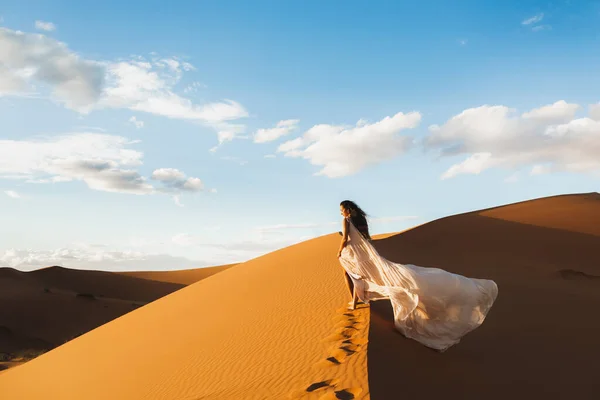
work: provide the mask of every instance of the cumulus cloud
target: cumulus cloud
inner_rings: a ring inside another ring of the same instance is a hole
[[[242,130],[239,124],[232,127],[230,121],[246,117],[248,113],[242,105],[235,101],[227,99],[207,104],[195,104],[190,100],[175,93],[174,88],[180,81],[184,72],[195,70],[193,65],[176,58],[154,58],[147,60],[141,57],[116,62],[85,60],[68,48],[65,44],[41,34],[32,34],[0,28],[0,94],[12,94],[32,89],[34,84],[41,84],[50,88],[56,98],[70,108],[82,113],[104,108],[120,108],[149,113],[175,119],[194,121],[207,125],[219,133],[219,142],[230,140]]]
[[[596,104],[589,105],[589,117],[594,120],[599,121],[600,121],[600,103]]]
[[[581,106],[561,101],[517,115],[515,110],[504,106],[484,106],[468,109],[450,119],[443,126],[433,125],[429,127],[430,133],[424,143],[427,148],[438,150],[442,156],[452,156],[467,155],[464,160],[452,166],[442,175],[443,179],[451,178],[461,174],[478,174],[490,168],[497,167],[512,169],[530,167],[533,174],[552,171],[565,171],[587,173],[600,173],[600,160],[597,156],[600,152],[600,122],[589,117],[576,118],[575,115]],[[591,115],[596,109],[591,106]]]
[[[26,91],[28,87],[24,79],[17,74],[12,73],[11,71],[0,63],[0,97],[4,95],[9,95],[21,93]]]
[[[140,120],[139,120],[134,116],[132,116],[128,121],[136,127],[136,129],[140,129],[144,127],[144,122]]]
[[[166,186],[160,190],[171,192],[197,192],[203,190],[204,188],[202,181],[198,178],[191,177],[187,178],[183,172],[173,168],[163,168],[155,170],[152,174],[152,179],[162,182]]]
[[[152,191],[152,187],[136,172],[131,167],[140,166],[143,154],[139,151],[128,148],[133,142],[119,136],[95,133],[77,133],[53,137],[40,137],[29,140],[0,140],[0,178],[24,179],[33,182],[56,182],[74,180],[84,181],[90,188],[98,190],[144,194]]]
[[[287,135],[297,128],[299,120],[295,119],[291,119],[287,120],[283,120],[278,122],[274,128],[262,129],[257,130],[254,136],[254,143],[264,143],[274,141],[282,137]]]
[[[163,183],[164,187],[156,188],[134,169],[142,164],[143,153],[129,147],[137,142],[118,136],[96,133],[75,133],[53,137],[40,137],[28,140],[0,140],[0,179],[20,179],[30,183],[56,183],[76,180],[85,182],[88,187],[95,190],[143,195],[157,192],[164,193],[195,192],[202,190],[202,182],[197,178],[186,178],[183,173],[175,169],[163,168],[154,171],[153,178]]]
[[[46,22],[38,20],[36,21],[35,22],[35,27],[36,29],[44,31],[51,32],[56,30],[56,25],[51,22]]]
[[[13,89],[29,87],[31,82],[39,82],[50,86],[56,98],[70,108],[85,112],[99,100],[104,85],[105,69],[101,63],[93,61],[84,60],[69,50],[65,44],[43,35],[26,33],[0,28],[0,64],[3,68],[0,81],[0,91],[7,82],[12,82]]]
[[[104,107],[127,108],[175,119],[194,120],[211,124],[245,117],[249,114],[242,105],[232,100],[228,100],[200,105],[193,104],[191,100],[180,96],[173,92],[173,86],[180,81],[182,65],[174,59],[151,62],[140,60],[118,62],[107,66],[107,85],[104,91],[104,95],[99,104]],[[163,63],[168,66],[168,70],[162,70],[158,67]]]
[[[158,169],[153,172],[152,177],[153,179],[161,181],[169,181],[180,180],[184,179],[185,175],[184,173],[176,169],[170,168],[161,168],[163,169]]]
[[[361,119],[354,127],[340,126],[324,124],[314,126],[307,131],[302,136],[284,143],[279,146],[277,151],[283,153],[288,157],[299,157],[307,160],[312,164],[323,168],[315,175],[324,175],[331,178],[343,177],[356,173],[364,168],[393,158],[405,152],[412,143],[412,139],[406,136],[397,135],[401,131],[418,127],[422,116],[417,112],[405,113],[400,112],[391,117],[387,117],[377,122],[370,124]]]

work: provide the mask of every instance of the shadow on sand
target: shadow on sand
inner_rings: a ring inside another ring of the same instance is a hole
[[[499,296],[483,325],[463,338],[462,342],[443,353],[438,353],[404,337],[394,329],[392,309],[389,301],[372,302],[368,354],[369,387],[372,399],[405,398],[429,399],[434,398],[486,399],[529,398],[562,399],[566,398],[591,399],[600,392],[598,380],[598,358],[600,354],[600,280],[594,278],[600,274],[600,236],[517,223],[470,213],[441,219],[395,236],[376,241],[375,245],[383,256],[395,262],[440,268],[470,277],[494,279],[499,287]]]

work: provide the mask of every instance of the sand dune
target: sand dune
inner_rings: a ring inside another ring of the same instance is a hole
[[[379,301],[350,313],[341,308],[348,300],[336,254],[339,237],[337,233],[295,245],[228,269],[204,281],[186,287],[100,327],[32,361],[0,375],[0,391],[9,399],[282,399],[287,398],[318,399],[349,398],[362,399],[430,398],[493,399],[520,398],[564,398],[591,399],[598,391],[596,375],[600,327],[596,315],[600,300],[600,269],[599,236],[593,233],[600,211],[600,194],[587,194],[550,198],[444,218],[396,235],[386,235],[375,242],[382,255],[399,262],[438,267],[470,276],[495,279],[501,293],[482,327],[467,335],[460,344],[440,354],[400,335],[393,328],[389,301]],[[537,214],[533,217],[522,207],[531,207]]]
[[[365,343],[368,321],[368,309],[357,310],[352,316],[338,311],[348,299],[341,271],[335,256],[340,236],[333,234],[278,251],[228,269],[207,279],[188,286],[85,334],[70,342],[19,367],[7,371],[0,376],[0,391],[10,394],[11,399],[53,398],[60,399],[185,399],[209,398],[220,399],[287,398],[321,382],[335,380],[311,393],[317,398],[330,392],[340,391],[368,393]],[[37,385],[23,385],[34,376]]]
[[[386,399],[397,387],[397,380],[402,380],[402,393],[404,397],[438,398],[452,393],[452,397],[464,399],[504,399],[508,398],[583,399],[597,398],[600,389],[597,379],[598,356],[600,352],[600,318],[596,318],[600,304],[600,278],[600,194],[589,194],[552,197],[445,218],[378,242],[380,252],[394,261],[441,268],[469,276],[495,279],[500,289],[499,296],[485,323],[442,357],[396,334],[390,324],[392,316],[389,302],[374,303],[371,307],[371,322],[369,336],[368,368],[371,397],[375,399]]]
[[[211,275],[226,268],[226,266],[210,268],[206,271],[196,270],[130,273],[117,273],[69,269],[60,267],[51,267],[29,272],[23,272],[8,268],[0,268],[0,370],[16,364],[6,361],[15,359],[20,360],[33,358],[38,354],[53,348],[137,308],[177,290],[190,283]],[[154,280],[141,278],[154,276]]]
[[[237,264],[229,264],[220,266],[200,268],[186,270],[164,271],[144,271],[124,272],[118,273],[123,275],[162,282],[167,282],[188,285],[223,271],[236,265]]]

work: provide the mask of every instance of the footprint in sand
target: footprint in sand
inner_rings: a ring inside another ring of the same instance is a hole
[[[358,388],[348,388],[335,391],[334,392],[325,394],[318,399],[320,400],[333,400],[337,399],[342,400],[352,400],[356,398],[362,391],[362,389],[357,387]]]
[[[341,343],[337,344],[326,359],[319,364],[323,365],[327,365],[331,366],[338,365],[345,362],[349,357],[362,350],[362,346],[352,343]]]
[[[337,325],[336,323],[336,328],[333,334],[323,339],[322,338],[322,342],[331,342],[342,341],[346,340],[351,339],[359,333],[364,327],[363,321],[359,320],[346,320],[344,321],[340,321]]]
[[[327,380],[319,382],[314,383],[307,387],[305,391],[310,393],[313,392],[328,388],[334,388],[335,386],[338,382],[338,380],[334,379],[330,379],[332,380]]]
[[[335,389],[335,386],[339,383],[339,379],[330,379],[316,382],[311,384],[303,389],[295,391],[288,396],[292,399],[300,399],[305,397],[310,394],[317,392],[317,393],[322,392],[329,390]]]
[[[344,309],[338,310],[342,313],[333,319],[337,322],[335,326],[335,332],[320,342],[337,342],[331,350],[328,357],[316,364],[318,367],[330,367],[339,365],[345,362],[348,358],[360,351],[369,340],[362,338],[356,338],[364,326],[365,321],[363,316],[357,315],[356,310],[351,311]],[[319,398],[323,400],[334,399],[339,399],[346,400],[354,399],[362,392],[362,388],[351,388],[336,390],[338,379],[330,379],[317,382],[311,384],[303,390],[296,391],[290,394],[291,398],[297,399],[314,392],[328,392]]]
[[[327,358],[318,363],[319,366],[334,366],[342,364],[349,357],[362,350],[362,345],[366,344],[366,339],[354,337],[359,334],[363,327],[362,323],[365,320],[351,313],[345,313],[340,317],[335,318],[340,321],[336,325],[336,329],[335,333],[323,339],[323,342],[337,342]]]

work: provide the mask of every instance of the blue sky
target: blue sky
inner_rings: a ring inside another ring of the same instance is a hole
[[[107,1],[94,3],[69,1],[4,1],[0,7],[0,227],[0,264],[25,270],[55,264],[78,268],[113,269],[174,269],[241,261],[297,241],[338,230],[340,200],[353,198],[373,217],[372,228],[375,232],[395,231],[451,214],[552,194],[597,191],[600,147],[600,52],[600,2],[570,1],[485,2],[479,1],[365,2],[333,1],[209,2]]]

